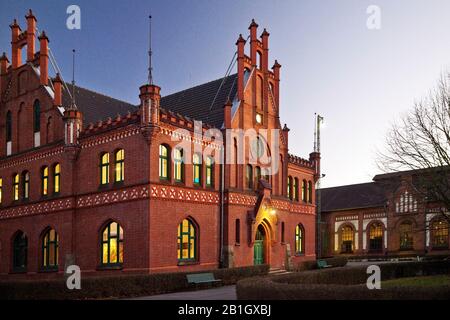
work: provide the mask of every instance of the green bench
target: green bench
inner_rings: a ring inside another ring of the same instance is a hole
[[[327,260],[317,260],[317,265],[319,269],[328,268],[332,267],[332,265],[328,265],[326,261]]]
[[[217,279],[216,280],[213,273],[198,273],[196,274],[189,274],[186,276],[189,284],[197,284],[216,283],[220,282],[223,280]]]

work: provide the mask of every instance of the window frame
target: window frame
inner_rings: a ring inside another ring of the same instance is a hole
[[[125,177],[125,150],[123,149],[119,149],[114,152],[114,183],[117,184],[124,183]]]
[[[122,226],[118,222],[114,221],[110,221],[101,229],[100,236],[100,268],[113,268],[122,267],[124,262],[124,232]],[[116,242],[116,262],[111,262],[111,243],[115,240]],[[116,223],[116,235],[111,236],[111,226]],[[107,245],[107,262],[104,262],[104,245]],[[107,230],[107,237],[105,241],[104,235]]]
[[[179,264],[190,262],[198,262],[198,229],[196,224],[189,218],[184,218],[178,226],[177,231],[177,259]],[[187,236],[188,254],[188,258],[183,258],[183,250],[185,250],[183,247],[184,244],[183,239],[184,236]],[[186,232],[183,231],[184,224],[185,220],[188,224],[188,231]],[[191,251],[192,250],[193,254],[191,257]],[[191,230],[193,230],[193,234],[192,236]],[[193,240],[193,244],[191,244],[191,240]]]
[[[213,188],[214,186],[214,158],[210,156],[209,155],[206,159],[205,164],[205,183],[206,187]]]
[[[194,153],[193,156],[192,167],[193,165],[193,182],[194,186],[201,186],[202,184],[202,158],[200,154],[196,153]],[[198,180],[198,181],[195,180],[199,179]],[[197,175],[198,173],[198,177]]]
[[[431,231],[432,237],[431,241],[432,249],[435,250],[444,250],[449,248],[449,226],[448,222],[443,219],[434,219],[431,225]],[[435,227],[435,225],[443,223],[444,227],[440,228]]]
[[[53,194],[55,195],[59,195],[61,191],[61,167],[60,163],[57,163],[53,165]]]
[[[100,186],[103,187],[109,185],[110,181],[110,156],[108,152],[104,152],[100,154],[99,168],[100,170]],[[106,159],[106,161],[103,160]]]
[[[295,230],[295,255],[299,256],[305,254],[305,250],[304,239],[305,238],[304,229],[303,225],[300,223],[301,224],[297,224]]]
[[[246,188],[251,190],[252,188],[253,190],[253,166],[249,164],[247,164],[246,167]],[[237,167],[235,169],[237,172]]]
[[[160,144],[158,148],[159,150],[159,162],[158,160],[159,168],[159,179],[165,181],[169,181],[170,179],[170,147],[164,144]],[[166,150],[166,155],[162,155],[162,150]],[[165,174],[163,177],[163,168],[165,164]]]
[[[18,173],[14,173],[12,179],[12,186],[13,198],[13,202],[16,202],[20,200],[20,176]]]
[[[33,132],[36,133],[40,132],[41,126],[40,120],[41,114],[40,100],[36,99],[33,104]]]
[[[49,228],[44,232],[42,237],[41,250],[41,269],[48,271],[57,271],[59,267],[59,235],[55,229]],[[50,264],[50,259],[51,255],[50,254],[53,248],[53,260],[54,258],[53,264]],[[54,238],[52,241],[51,236],[53,231]]]
[[[47,197],[49,194],[49,167],[47,166],[43,166],[41,169],[41,196],[43,197]]]
[[[26,234],[22,231],[17,231],[13,239],[13,244],[12,267],[12,271],[16,273],[23,273],[27,272],[28,262],[28,238]],[[23,265],[19,266],[17,264],[18,260],[18,255],[19,253],[24,256],[20,256],[24,262]],[[21,237],[23,242],[18,247],[18,239],[19,235]]]
[[[12,141],[12,125],[13,127],[12,120],[12,113],[9,109],[6,115],[5,126],[6,133],[5,131],[6,137],[6,141],[7,143]]]
[[[173,159],[174,164],[173,177],[175,182],[180,183],[184,183],[184,172],[185,168],[184,163],[184,149],[180,148],[175,148],[174,151]],[[177,177],[179,174],[179,180]]]
[[[29,200],[30,190],[30,175],[29,171],[24,171],[22,174],[22,199],[23,201],[27,201]]]

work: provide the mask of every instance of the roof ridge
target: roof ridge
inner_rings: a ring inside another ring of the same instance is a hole
[[[345,185],[343,185],[338,186],[323,188],[319,189],[319,190],[323,190],[332,189],[348,187],[364,185],[368,185],[370,184],[377,185],[377,182],[373,181],[369,182],[358,183]]]
[[[96,94],[116,101],[119,102],[134,106],[135,107],[137,107],[138,106],[134,104],[120,99],[109,96],[103,93],[98,92],[91,89],[88,89],[84,87],[78,86],[80,85],[75,85],[76,88],[80,89]],[[68,87],[73,85],[70,83],[65,82],[67,86]],[[64,89],[64,86],[63,87]]]
[[[213,80],[196,85],[195,86],[184,89],[170,94],[162,97],[163,98],[169,97],[173,95],[180,94],[187,91],[203,86],[216,82],[225,78],[227,79],[229,78],[237,75],[237,73],[233,73],[225,77],[223,77]]]

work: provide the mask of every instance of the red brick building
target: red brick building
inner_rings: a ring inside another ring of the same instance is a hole
[[[250,27],[249,41],[240,36],[237,42],[237,73],[220,79],[161,98],[159,86],[147,84],[139,89],[141,103],[137,106],[75,86],[75,104],[61,76],[49,77],[49,41],[45,32],[37,35],[35,18],[31,10],[26,17],[28,27],[23,32],[16,20],[11,24],[12,42],[11,59],[4,53],[0,59],[0,277],[51,277],[64,272],[65,265],[78,264],[84,274],[111,274],[186,271],[267,263],[274,267],[284,267],[288,264],[315,258],[315,180],[319,173],[320,154],[311,152],[308,161],[289,154],[289,128],[281,125],[279,117],[280,66],[277,62],[269,69],[269,33],[265,30],[257,37],[257,24],[253,21]],[[253,130],[258,133],[269,128],[265,143],[263,138],[227,134],[231,129]],[[244,55],[244,47],[249,42],[251,56]],[[261,163],[262,154],[271,159],[271,163]],[[224,164],[216,159],[235,160]],[[257,162],[251,160],[256,148]],[[280,146],[273,150],[271,141]]]
[[[344,255],[362,257],[396,257],[434,255],[450,255],[449,245],[450,241],[448,220],[442,214],[450,214],[434,202],[429,201],[423,189],[423,173],[416,171],[406,171],[395,173],[383,174],[375,176],[372,182],[360,184],[321,189],[321,195],[323,231],[323,255]]]

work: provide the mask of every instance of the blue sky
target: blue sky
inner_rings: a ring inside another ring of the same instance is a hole
[[[37,16],[39,30],[45,29],[50,39],[50,45],[66,79],[71,80],[71,48],[77,49],[77,84],[134,103],[138,103],[138,89],[146,80],[148,36],[148,13],[153,15],[154,78],[164,95],[208,81],[223,77],[236,48],[235,43],[239,33],[247,34],[250,21],[254,17],[260,26],[259,35],[264,27],[270,32],[270,66],[276,58],[282,64],[281,77],[281,120],[291,127],[290,152],[306,158],[313,146],[314,111],[325,116],[326,125],[322,133],[323,186],[332,186],[370,181],[377,172],[375,151],[382,148],[385,136],[390,124],[410,108],[415,100],[427,94],[442,72],[450,67],[449,17],[450,1],[446,0],[320,0],[250,1],[246,0],[124,1],[82,1],[48,0],[44,1],[0,0],[0,51],[6,51],[10,57],[10,22],[17,17],[24,30],[26,10],[31,7]],[[67,30],[66,25],[66,8],[73,3],[81,7],[82,30]],[[381,8],[381,30],[369,30],[366,25],[368,15],[365,11],[370,4]]]

